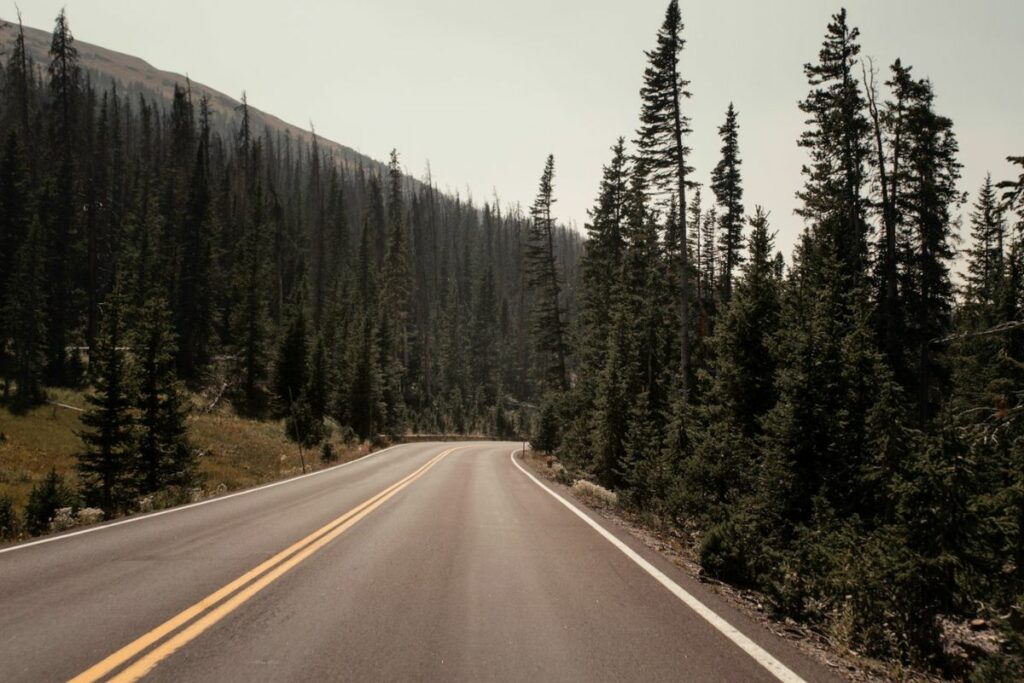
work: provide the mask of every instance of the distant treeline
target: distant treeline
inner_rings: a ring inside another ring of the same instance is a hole
[[[134,496],[189,480],[193,451],[183,441],[188,387],[220,389],[240,413],[256,417],[286,417],[290,437],[314,445],[329,423],[362,440],[383,434],[463,432],[506,435],[523,433],[540,380],[533,374],[528,313],[532,304],[526,265],[531,220],[518,209],[454,197],[404,175],[394,152],[387,167],[370,161],[365,166],[328,155],[316,137],[254,129],[244,94],[229,135],[211,125],[209,102],[177,86],[170,101],[124,94],[128,88],[83,74],[67,19],[63,11],[57,19],[47,64],[36,64],[26,50],[23,31],[16,32],[0,80],[0,267],[0,377],[7,406],[18,412],[44,401],[47,386],[85,386],[91,389],[79,466],[85,500],[110,514],[129,507]],[[558,226],[542,246],[563,277],[559,306],[570,319],[574,312],[573,279],[583,239]]]
[[[763,591],[775,613],[814,622],[839,644],[873,656],[958,671],[942,654],[939,618],[985,617],[1005,629],[1003,654],[1019,654],[1024,613],[1024,175],[997,184],[988,178],[972,199],[962,287],[951,276],[964,198],[957,188],[961,168],[953,122],[936,110],[932,83],[898,60],[882,75],[863,57],[845,10],[832,16],[818,58],[804,67],[810,91],[799,106],[807,121],[797,144],[806,152],[799,212],[805,227],[788,267],[775,249],[768,214],[745,204],[740,149],[742,112],[730,104],[720,128],[721,158],[703,188],[689,162],[688,82],[679,70],[684,28],[677,1],[671,1],[643,77],[641,118],[631,153],[622,138],[614,145],[588,225],[576,323],[571,325],[573,382],[550,372],[534,445],[557,452],[570,471],[619,491],[628,506],[682,529],[699,542],[703,569],[711,575]],[[1021,676],[1012,659],[993,655],[980,663],[975,674],[991,680]],[[549,339],[537,349],[556,359],[557,340]]]

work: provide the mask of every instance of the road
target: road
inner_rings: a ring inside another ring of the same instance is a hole
[[[573,506],[523,470],[511,456],[515,443],[402,444],[330,470],[194,505],[0,550],[0,681],[116,680],[197,681],[445,680],[464,681],[833,681],[831,672],[735,610],[681,570],[599,516]]]

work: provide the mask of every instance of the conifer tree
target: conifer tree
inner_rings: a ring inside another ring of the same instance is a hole
[[[136,401],[137,419],[137,462],[134,467],[138,490],[142,493],[153,493],[170,486],[185,486],[193,480],[195,464],[193,452],[188,443],[186,434],[188,405],[184,390],[175,373],[174,360],[177,343],[175,337],[169,308],[161,293],[152,291],[139,314],[132,339],[135,379],[133,383],[138,393]]]
[[[74,314],[72,292],[74,237],[76,233],[76,195],[78,188],[76,174],[77,140],[76,132],[81,83],[78,55],[65,13],[62,9],[56,20],[50,49],[49,84],[51,108],[50,119],[50,134],[54,152],[55,179],[52,216],[48,226],[47,270],[49,335],[48,366],[49,380],[56,384],[64,384],[71,380],[67,366],[67,334],[72,324]]]
[[[904,342],[908,350],[913,378],[909,383],[910,394],[916,399],[919,419],[925,421],[935,416],[949,389],[949,370],[943,347],[935,341],[949,333],[952,325],[952,284],[949,270],[953,257],[954,211],[963,201],[957,189],[961,166],[957,158],[958,146],[951,120],[936,113],[933,106],[934,95],[930,81],[911,79],[909,67],[895,74],[896,88],[904,91],[907,111],[905,162],[897,180],[902,186],[897,207],[905,232],[906,253],[904,298],[910,313],[906,321]]]
[[[214,284],[215,273],[213,238],[217,227],[214,220],[210,173],[211,138],[210,105],[205,94],[200,101],[199,136],[189,183],[184,226],[183,243],[178,275],[179,291],[176,326],[180,342],[177,355],[177,365],[182,378],[194,381],[200,369],[208,363],[211,353],[214,304],[211,290]]]
[[[812,89],[799,108],[808,116],[806,129],[800,136],[799,145],[809,151],[809,164],[804,166],[805,187],[797,194],[803,205],[796,212],[810,223],[818,242],[838,259],[840,286],[849,289],[863,285],[867,256],[867,224],[865,220],[863,192],[869,127],[864,111],[865,105],[854,72],[860,50],[857,40],[860,31],[847,25],[847,15],[845,9],[832,16],[817,64],[806,63],[804,70]]]
[[[86,398],[88,409],[82,415],[81,420],[86,429],[79,433],[85,448],[77,455],[79,471],[87,503],[100,507],[108,518],[127,509],[133,492],[133,476],[135,464],[136,420],[133,411],[133,399],[138,389],[133,385],[129,359],[123,346],[127,337],[125,329],[125,297],[118,291],[109,296],[104,307],[101,332],[95,352],[90,359],[93,390]]]
[[[17,9],[18,27],[10,57],[8,58],[3,91],[6,99],[9,104],[6,114],[12,124],[16,124],[22,136],[26,138],[31,134],[30,121],[30,112],[32,108],[32,71],[28,54],[25,44],[25,38],[20,9]]]
[[[678,209],[680,244],[688,244],[687,206],[686,193],[691,184],[688,177],[694,170],[686,164],[691,149],[685,144],[685,138],[691,131],[689,117],[683,112],[683,100],[692,96],[687,89],[689,81],[683,79],[679,71],[679,56],[686,42],[682,37],[683,24],[677,0],[670,0],[662,26],[659,30],[655,49],[646,53],[648,64],[644,74],[644,84],[641,90],[642,106],[637,140],[638,154],[643,170],[649,174],[652,187],[675,195]],[[679,329],[680,371],[683,394],[687,393],[690,370],[690,315],[691,299],[688,256],[684,248],[680,253],[679,274],[680,325]]]
[[[590,221],[587,225],[588,237],[585,253],[581,260],[580,331],[576,351],[583,381],[600,370],[610,326],[612,304],[618,293],[622,260],[625,249],[624,234],[627,208],[628,182],[630,170],[623,139],[619,138],[612,150],[612,159],[604,170],[595,207],[590,212]]]
[[[266,379],[267,329],[269,325],[267,299],[264,285],[268,271],[265,248],[265,232],[261,192],[258,185],[252,203],[253,213],[251,220],[245,222],[232,275],[235,304],[229,314],[230,336],[235,353],[235,363],[241,399],[240,406],[244,413],[255,414],[262,408],[262,396],[261,383]]]
[[[762,421],[777,402],[775,379],[778,367],[773,345],[775,336],[780,330],[780,286],[772,256],[773,236],[769,231],[767,213],[758,206],[750,219],[749,257],[735,286],[733,298],[726,304],[718,317],[714,334],[707,343],[715,350],[709,368],[709,387],[698,415],[699,423],[685,435],[685,424],[680,426],[693,451],[677,450],[674,460],[681,461],[681,503],[687,513],[705,520],[709,526],[724,523],[737,513],[755,490],[756,473],[761,463],[759,444],[762,434]],[[721,573],[726,570],[720,566],[713,570]]]
[[[359,338],[355,355],[352,385],[349,394],[350,404],[349,411],[352,428],[360,438],[365,439],[376,435],[382,424],[382,416],[387,407],[383,405],[381,372],[379,364],[380,346],[375,322],[371,315],[364,315],[359,325]]]
[[[473,384],[483,392],[484,403],[490,406],[497,398],[497,389],[495,381],[497,370],[495,363],[497,346],[497,304],[493,269],[488,265],[479,280],[474,293],[474,306],[470,342],[472,377]]]
[[[711,187],[715,194],[716,202],[720,209],[719,220],[721,231],[718,247],[721,254],[720,281],[723,301],[729,301],[732,295],[732,284],[734,271],[743,263],[742,251],[744,244],[743,236],[744,214],[742,181],[740,171],[741,161],[739,157],[737,112],[730,102],[724,123],[719,129],[719,134],[722,140],[721,159],[712,173]]]
[[[306,387],[309,376],[307,361],[309,354],[303,296],[296,295],[290,306],[286,325],[278,345],[274,367],[273,390],[281,412],[287,413]]]
[[[554,245],[556,226],[552,213],[553,195],[554,157],[549,154],[541,178],[537,197],[531,210],[531,226],[525,256],[527,262],[529,286],[533,295],[532,310],[533,317],[531,329],[542,366],[538,370],[543,388],[554,390],[568,389],[565,338],[560,298],[560,277]]]
[[[750,219],[749,257],[742,271],[742,277],[735,287],[735,296],[720,317],[712,343],[716,350],[712,399],[722,405],[735,425],[747,436],[753,436],[761,432],[760,420],[776,403],[775,375],[776,361],[771,345],[780,324],[780,283],[777,278],[772,257],[774,235],[769,231],[768,214],[759,205]]]
[[[719,225],[719,218],[716,210],[712,207],[698,220],[693,221],[692,225],[695,232],[699,232],[699,247],[696,260],[702,283],[700,301],[702,318],[713,318],[716,300],[720,289],[720,277],[718,255],[720,248],[718,229]],[[698,332],[698,336],[703,339],[710,331],[703,327]]]
[[[966,279],[966,305],[977,331],[995,325],[1000,293],[1004,281],[1006,249],[1007,245],[1005,221],[999,206],[991,174],[987,174],[985,180],[979,190],[970,217],[972,245],[967,249],[968,261]]]
[[[8,285],[2,318],[6,332],[4,336],[10,336],[12,353],[12,374],[15,384],[13,407],[17,410],[21,410],[39,403],[44,399],[43,382],[46,356],[45,285],[45,249],[42,226],[36,217],[32,223],[26,236],[15,257]]]
[[[328,363],[326,347],[323,334],[319,333],[315,338],[309,365],[309,377],[305,391],[312,417],[317,421],[321,421],[327,413],[328,395],[328,384],[330,380],[328,373]]]
[[[55,468],[51,468],[45,479],[31,489],[25,512],[25,526],[29,534],[36,535],[46,533],[58,509],[65,507],[71,507],[75,501],[74,493],[69,487],[62,476],[57,472]]]

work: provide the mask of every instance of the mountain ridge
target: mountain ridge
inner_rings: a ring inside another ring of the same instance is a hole
[[[170,102],[175,87],[190,88],[192,92],[208,96],[214,128],[233,129],[240,119],[241,101],[187,76],[160,69],[140,57],[76,39],[74,45],[78,52],[80,67],[91,77],[110,79],[128,90],[140,90],[151,95],[158,95],[161,102]],[[368,167],[383,170],[384,163],[338,142],[321,136],[300,126],[289,123],[250,104],[248,106],[250,118],[256,122],[258,130],[268,129],[274,132],[295,136],[300,140],[309,140],[315,135],[321,149],[348,168]],[[23,26],[26,49],[37,70],[44,69],[49,60],[51,34],[41,29]],[[18,24],[0,17],[0,47],[6,52],[16,36]]]

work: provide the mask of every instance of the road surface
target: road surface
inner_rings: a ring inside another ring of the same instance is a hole
[[[0,681],[118,680],[195,681],[451,680],[456,681],[833,681],[831,672],[743,616],[676,567],[600,518],[569,503],[524,471],[511,456],[515,443],[462,444],[409,444],[388,449],[349,464],[239,494],[0,550]]]

